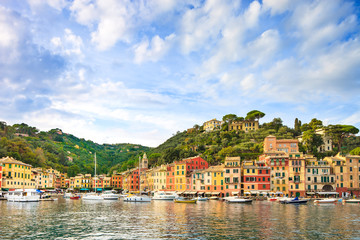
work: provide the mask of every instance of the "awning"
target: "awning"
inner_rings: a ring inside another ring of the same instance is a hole
[[[306,194],[310,195],[314,195],[316,193],[314,192],[306,192]]]
[[[97,188],[96,191],[102,191],[104,189],[100,188]]]
[[[251,194],[258,194],[260,192],[256,191],[250,191]]]
[[[232,192],[232,195],[236,195],[240,193],[238,192]]]
[[[215,195],[219,195],[221,193],[219,192],[213,192],[210,194]]]
[[[282,192],[277,192],[274,194],[285,194]]]
[[[194,191],[196,192],[189,192],[189,194],[196,194],[198,192]]]
[[[38,189],[35,191],[39,193],[44,193],[44,192]]]
[[[249,192],[244,192],[244,194],[252,194]]]
[[[337,195],[340,193],[336,192],[317,192],[317,194],[322,195]]]
[[[81,188],[80,191],[89,191],[91,189],[85,188]]]

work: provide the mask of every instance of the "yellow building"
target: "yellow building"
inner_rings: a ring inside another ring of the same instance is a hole
[[[33,168],[32,171],[34,181],[35,179],[36,188],[41,189],[50,188],[52,187],[52,183],[50,186],[50,177],[49,173],[41,168]]]
[[[255,131],[259,129],[259,122],[255,120],[245,120],[241,121],[233,121],[229,123],[228,128],[229,131],[235,130],[238,131],[243,131],[247,132],[251,131]]]
[[[175,191],[182,192],[186,190],[186,163],[185,161],[181,161],[179,162],[175,162],[175,167],[174,172],[175,178],[174,176],[175,184]]]
[[[305,196],[306,194],[305,180],[306,172],[305,166],[306,161],[304,156],[296,157],[290,156],[289,161],[289,165],[288,169],[289,169],[288,173],[289,177],[289,186],[288,188],[290,197],[291,196]]]
[[[162,166],[153,169],[153,175],[152,173],[153,183],[153,190],[156,191],[161,191],[166,190],[166,183],[167,169],[166,165],[160,165]]]
[[[143,179],[144,185],[148,191],[154,191],[154,170],[156,169],[152,168],[145,171],[145,179]]]
[[[306,159],[306,194],[308,195],[321,194],[322,192],[326,193],[331,192],[335,192],[336,186],[336,175],[334,174],[330,165],[327,161],[319,160],[314,157]]]
[[[0,160],[0,164],[4,165],[3,166],[3,171],[2,186],[3,188],[16,189],[20,189],[25,188],[27,189],[36,187],[35,182],[32,178],[32,171],[31,173],[32,166],[28,164],[26,164],[11,157],[5,157],[1,159]]]
[[[203,124],[203,129],[207,132],[208,132],[212,131],[216,129],[220,129],[223,122],[221,121],[215,120],[217,119],[213,119],[208,121]]]
[[[203,182],[205,190],[205,194],[212,196],[224,196],[225,185],[224,180],[224,165],[218,165],[216,166],[211,166],[208,168],[204,170],[204,177]]]

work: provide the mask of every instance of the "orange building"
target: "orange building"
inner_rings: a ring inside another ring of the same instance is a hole
[[[242,180],[244,194],[266,194],[266,193],[270,192],[270,176],[271,168],[266,166],[265,162],[258,161],[257,163],[254,159],[254,161],[244,161],[243,164],[243,182]]]
[[[175,191],[175,172],[174,174],[175,164],[173,163],[168,165],[167,165],[166,182],[166,190],[171,191]]]
[[[2,166],[0,163],[0,191],[2,187]]]
[[[122,184],[122,180],[123,178],[122,174],[118,173],[116,173],[112,175],[111,180],[111,187],[114,188],[123,188]]]
[[[268,135],[264,140],[264,153],[271,151],[282,151],[289,154],[290,153],[295,153],[299,152],[298,144],[298,140],[296,139],[276,139],[276,137],[272,135]]]

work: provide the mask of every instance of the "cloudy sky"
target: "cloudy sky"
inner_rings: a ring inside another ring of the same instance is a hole
[[[232,113],[242,116],[255,108],[267,114],[260,122],[268,122],[279,116],[287,126],[293,127],[294,120],[297,116],[304,124],[314,118],[322,119],[325,124],[351,124],[360,128],[360,46],[359,21],[360,5],[358,1],[324,0],[313,1],[301,0],[264,0],[260,1],[192,0],[73,0],[0,0],[0,120],[11,124],[24,122],[41,130],[49,130],[57,127],[68,133],[100,143],[133,143],[151,146],[157,146],[175,133],[214,118],[221,119],[224,114]]]

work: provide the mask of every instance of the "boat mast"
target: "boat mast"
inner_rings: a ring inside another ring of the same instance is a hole
[[[95,190],[95,194],[96,192],[96,151],[95,153],[95,158],[94,156],[95,160],[95,171],[94,180]]]
[[[141,183],[140,178],[141,174],[140,165],[140,161],[141,157],[139,155],[139,193],[141,196]]]

